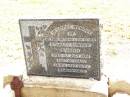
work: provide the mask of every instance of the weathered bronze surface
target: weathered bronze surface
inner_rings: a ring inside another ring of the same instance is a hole
[[[91,78],[95,79],[100,80],[100,45],[99,24],[99,20],[97,19],[29,19],[21,19],[20,21],[21,35],[22,37],[24,50],[25,58],[27,66],[27,71],[29,75],[41,75],[45,76],[62,77],[67,77],[84,78],[88,79]]]

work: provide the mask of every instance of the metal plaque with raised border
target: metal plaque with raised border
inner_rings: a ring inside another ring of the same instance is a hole
[[[100,80],[100,45],[99,24],[99,20],[97,19],[20,19],[19,23],[20,23],[21,34],[23,43],[25,58],[27,67],[27,71],[28,75],[40,75],[44,76],[61,77],[65,77],[84,78],[88,79],[90,78],[98,80]]]

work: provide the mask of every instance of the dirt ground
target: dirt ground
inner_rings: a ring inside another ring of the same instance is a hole
[[[22,45],[20,33],[18,20],[24,18],[43,18],[64,17],[64,18],[68,17],[72,18],[77,17],[84,17],[91,18],[95,17],[100,19],[101,41],[101,60],[102,70],[106,76],[107,76],[112,80],[126,80],[130,83],[130,76],[129,78],[130,70],[130,59],[129,61],[130,55],[130,10],[129,12],[130,6],[130,1],[128,0],[115,0],[117,1],[109,0],[64,0],[11,0],[3,0],[1,1],[0,2],[0,74],[1,76],[9,74],[16,74],[14,75],[22,74],[26,73],[25,61],[24,58]]]

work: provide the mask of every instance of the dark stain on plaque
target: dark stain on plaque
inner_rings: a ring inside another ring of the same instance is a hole
[[[20,25],[21,33],[23,44],[25,57],[27,68],[28,75],[39,75],[44,76],[61,77],[82,78],[90,79],[90,78],[98,80],[100,80],[100,45],[99,24],[99,20],[97,19],[22,19],[19,21]]]

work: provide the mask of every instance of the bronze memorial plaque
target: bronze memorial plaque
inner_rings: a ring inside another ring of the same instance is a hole
[[[99,24],[99,20],[97,19],[20,19],[19,23],[20,23],[21,34],[23,43],[25,57],[27,68],[28,75],[36,75],[58,77],[84,78],[88,79],[90,78],[98,80],[100,80],[100,45]]]

